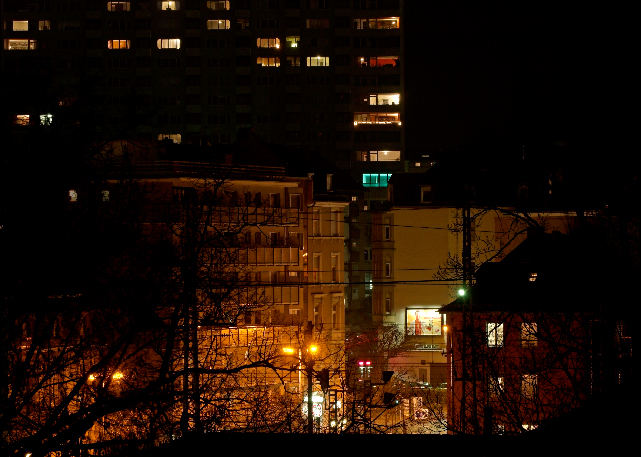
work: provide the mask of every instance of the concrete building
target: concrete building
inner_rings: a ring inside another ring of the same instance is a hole
[[[163,140],[208,146],[221,158],[229,145],[254,136],[267,143],[280,145],[303,153],[311,160],[322,157],[341,169],[350,169],[366,186],[385,187],[389,173],[402,169],[403,152],[402,35],[401,0],[354,1],[342,0],[244,0],[118,1],[92,0],[84,2],[8,1],[2,2],[2,72],[13,91],[3,94],[4,127],[12,125],[19,131],[78,125],[97,138],[116,139]]]

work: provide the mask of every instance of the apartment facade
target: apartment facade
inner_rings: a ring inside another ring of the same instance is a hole
[[[351,168],[366,187],[385,187],[390,173],[398,169],[403,158],[402,29],[401,0],[225,0],[44,2],[3,1],[2,70],[13,90],[5,95],[5,125],[15,132],[78,125],[98,138],[160,140],[212,146],[216,150],[252,134],[266,142],[302,150],[312,158],[321,157],[344,169]]]
[[[393,201],[389,210],[373,212],[371,225],[372,323],[379,326],[391,326],[404,336],[404,351],[389,360],[389,368],[405,376],[408,381],[436,387],[445,385],[447,372],[446,345],[446,318],[438,311],[441,306],[454,300],[462,286],[463,210],[461,205],[453,202],[434,202],[431,185],[419,181],[412,186],[392,185]],[[528,213],[526,217],[513,207],[489,209],[479,205],[472,208],[470,221],[472,267],[474,271],[487,262],[498,262],[526,237],[528,224],[534,223],[545,232],[567,233],[576,223],[576,215],[572,212],[552,210]]]

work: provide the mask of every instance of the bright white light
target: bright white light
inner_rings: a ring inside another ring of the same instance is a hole
[[[458,289],[458,295],[462,297],[465,295],[465,290],[463,288],[459,288],[461,289]]]

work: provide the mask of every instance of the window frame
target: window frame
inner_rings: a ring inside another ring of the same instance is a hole
[[[536,322],[522,322],[520,331],[521,343],[521,347],[536,347],[538,344],[538,326]]]
[[[207,30],[230,30],[231,26],[231,23],[229,19],[207,19],[206,22],[206,26]],[[213,27],[214,24],[218,25],[216,26],[218,27]],[[224,27],[220,27],[221,23]]]
[[[179,50],[181,47],[181,41],[183,41],[179,38],[158,38],[157,41],[157,49],[160,50]],[[168,46],[171,44],[175,44],[178,46]],[[168,44],[165,47],[164,44]]]
[[[486,338],[488,347],[503,347],[505,342],[504,322],[486,322]]]

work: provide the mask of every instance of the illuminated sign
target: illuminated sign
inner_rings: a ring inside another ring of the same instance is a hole
[[[406,309],[406,331],[407,335],[442,335],[442,318],[436,309]]]

